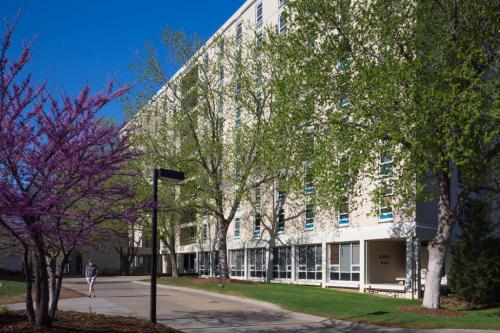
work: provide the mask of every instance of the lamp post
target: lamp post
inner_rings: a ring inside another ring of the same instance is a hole
[[[157,246],[158,248],[157,239],[157,214],[158,192],[158,178],[165,178],[177,182],[185,179],[183,172],[164,169],[159,169],[154,169],[153,174],[153,203],[152,228],[152,239],[151,262],[151,283],[150,306],[150,320],[152,323],[156,323],[156,311],[157,277]]]

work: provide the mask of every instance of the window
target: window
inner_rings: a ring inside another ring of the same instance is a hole
[[[234,276],[243,277],[244,275],[245,268],[244,261],[244,250],[233,250],[229,252],[230,256],[231,270],[231,276],[236,277]]]
[[[393,221],[393,203],[392,205],[393,188],[388,179],[393,175],[393,158],[389,151],[386,149],[380,153],[379,168],[379,176],[386,180],[383,180],[381,197],[380,201],[379,214],[379,221],[382,222]]]
[[[286,0],[279,0],[279,6],[280,8],[284,6],[286,4]]]
[[[235,182],[239,182],[241,179],[241,171],[240,162],[237,158],[234,163],[235,181]]]
[[[261,214],[257,212],[254,215],[254,236],[260,236],[261,234]]]
[[[393,192],[393,187],[388,180],[384,180],[384,182],[382,185],[380,202],[379,211],[379,221],[382,222],[392,221],[393,217],[393,206],[392,202]]]
[[[468,219],[470,219],[472,212],[472,206],[469,204],[465,204],[462,209],[458,217],[458,221],[459,221],[462,223],[466,221]]]
[[[286,32],[286,20],[285,11],[281,11],[279,15],[279,21],[278,30],[280,35],[284,35]]]
[[[262,94],[259,90],[256,94],[255,99],[256,104],[255,107],[255,113],[256,117],[260,117],[262,115],[263,107]]]
[[[379,176],[382,177],[388,177],[392,176],[393,172],[393,159],[389,152],[385,151],[384,151],[380,154],[379,169]]]
[[[240,46],[242,41],[242,23],[241,21],[237,23],[236,30],[236,42],[238,46]]]
[[[258,87],[262,85],[263,78],[262,69],[262,63],[260,62],[259,61],[256,65],[256,86]],[[260,98],[259,99],[260,101]]]
[[[256,34],[256,46],[257,48],[261,48],[262,46],[262,31],[258,31]]]
[[[360,274],[359,243],[346,243],[342,244],[330,244],[330,280],[335,281],[359,281]]]
[[[309,162],[312,158],[314,154],[314,132],[312,128],[308,128],[305,132],[304,143],[304,159]]]
[[[262,2],[261,2],[257,4],[256,9],[256,28],[260,28],[262,26],[263,20],[263,6]]]
[[[219,71],[219,84],[222,85],[224,84],[225,75],[224,71],[224,67],[222,66],[220,66]]]
[[[241,96],[241,79],[239,79],[236,81],[235,88],[235,97],[238,98]]]
[[[314,178],[311,166],[307,166],[304,168],[306,168],[305,172],[304,177],[305,194],[310,194],[314,192],[314,182],[313,184]]]
[[[225,45],[224,39],[222,37],[219,42],[219,54],[221,57],[224,53]]]
[[[338,69],[342,70],[346,68],[349,64],[349,61],[347,60],[343,60],[341,61],[340,61],[338,65]]]
[[[341,225],[348,225],[349,223],[349,202],[347,198],[346,198],[344,202],[344,206],[343,204],[338,211],[338,224]]]
[[[273,248],[272,256],[272,261],[273,265],[272,269],[273,279],[291,279],[291,247],[281,247],[279,248]]]
[[[346,106],[350,105],[350,101],[349,98],[343,98],[340,103],[340,106],[343,107],[348,107]]]
[[[235,238],[239,238],[240,237],[241,223],[240,218],[238,217],[236,218],[235,218],[234,235]]]
[[[224,96],[222,92],[220,92],[218,97],[219,97],[218,105],[218,109],[219,113],[222,113],[224,108]],[[222,120],[218,121],[222,123]]]
[[[379,221],[382,222],[392,221],[394,219],[393,218],[392,196],[393,195],[382,196],[379,211]]]
[[[188,230],[188,242],[191,243],[196,243],[196,227],[194,226],[189,226],[187,232]]]
[[[205,241],[207,240],[208,236],[208,226],[207,224],[203,224],[202,231],[202,240]]]
[[[265,249],[248,249],[249,263],[249,271],[250,277],[262,278],[266,277],[266,256]]]
[[[321,245],[313,245],[311,246],[303,246],[299,247],[299,253],[298,276],[299,279],[310,280],[322,280],[322,249]]]
[[[261,201],[261,191],[260,186],[257,186],[254,191],[254,202],[255,210],[260,211]]]
[[[211,253],[207,251],[200,253],[199,273],[199,275],[210,275],[210,257]]]
[[[305,226],[306,230],[312,230],[314,227],[314,216],[315,218],[314,206],[312,203],[308,203],[307,205],[306,203],[305,216]]]
[[[203,59],[203,69],[205,73],[208,73],[209,67],[209,57],[207,53],[205,53]]]
[[[284,207],[281,207],[279,208],[278,217],[277,232],[280,233],[280,234],[285,232],[285,212]]]
[[[286,193],[283,191],[279,191],[278,189],[278,202],[281,204],[283,204],[286,198]]]
[[[241,104],[239,103],[238,102],[236,106],[235,119],[235,124],[236,128],[239,128],[241,125]]]

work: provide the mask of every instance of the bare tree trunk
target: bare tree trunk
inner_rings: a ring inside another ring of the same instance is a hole
[[[228,227],[228,223],[219,217],[217,218],[219,226],[217,238],[218,238],[219,250],[219,256],[221,267],[221,276],[229,280],[228,258],[227,253],[227,242],[226,240]]]
[[[453,228],[456,220],[450,206],[450,178],[446,172],[441,171],[437,172],[438,186],[438,224],[436,234],[428,246],[429,254],[428,270],[426,279],[423,303],[424,308],[437,309],[440,307],[440,289],[441,275],[444,265],[445,258]]]
[[[64,256],[64,257],[58,268],[54,273],[55,274],[57,278],[55,281],[55,287],[52,293],[52,301],[49,312],[49,317],[50,315],[52,321],[53,319],[54,321],[56,313],[58,309],[58,302],[60,297],[60,293],[62,288],[63,276],[64,268],[66,264],[68,261],[68,256]]]
[[[32,263],[30,254],[30,250],[26,245],[24,248],[24,258],[23,263],[25,275],[26,283],[26,312],[28,320],[31,324],[35,324],[35,311],[33,306],[32,289],[33,282],[32,275],[33,274],[32,267]]]
[[[49,256],[48,261],[49,261],[48,268],[49,290],[50,288],[50,299],[53,302],[56,291],[56,275],[57,265],[56,258],[50,257]]]
[[[49,288],[47,266],[45,251],[40,236],[37,235],[32,238],[34,238],[35,246],[34,251],[36,262],[36,298],[35,321],[37,327],[46,326],[44,327],[49,327],[52,323],[48,314],[49,304]]]
[[[178,271],[177,262],[177,258],[175,253],[171,254],[171,259],[172,273],[172,277],[176,277],[175,278],[179,276]]]
[[[172,277],[178,277],[179,275],[178,276],[177,260],[175,246],[175,242],[174,240],[173,245],[171,243],[167,244],[166,244],[169,250],[171,260],[172,272]]]

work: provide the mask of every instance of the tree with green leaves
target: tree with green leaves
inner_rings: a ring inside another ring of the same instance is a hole
[[[454,295],[465,299],[476,304],[495,304],[500,301],[500,240],[496,232],[499,226],[497,221],[496,223],[490,220],[490,216],[491,208],[486,201],[477,200],[473,200],[464,212],[459,222],[461,229],[461,234],[456,245],[452,249],[453,258],[449,273],[449,286]]]
[[[158,146],[155,156],[161,159],[156,166],[173,166],[186,173],[187,179],[179,191],[185,194],[187,206],[199,215],[205,212],[215,220],[216,244],[219,250],[223,276],[228,277],[226,237],[228,229],[245,194],[250,190],[274,178],[276,174],[267,172],[270,168],[257,167],[261,162],[260,153],[264,154],[264,145],[270,141],[268,134],[271,121],[269,106],[273,97],[269,77],[275,74],[274,68],[270,67],[269,53],[262,46],[262,37],[242,28],[239,32],[216,36],[205,44],[199,38],[167,29],[164,33],[163,40],[169,59],[181,66],[183,71],[171,78],[167,75],[155,51],[149,48],[141,69],[141,78],[147,81],[146,88],[158,84],[162,88],[150,99],[141,101],[142,92],[128,98],[141,107],[131,122],[144,129]],[[181,217],[181,223],[194,222]],[[197,214],[187,214],[192,217]]]
[[[378,0],[357,2],[346,0],[287,0],[287,16],[291,21],[286,38],[276,36],[272,45],[280,74],[273,77],[276,97],[272,107],[277,114],[277,125],[296,143],[287,155],[296,170],[314,174],[317,205],[341,207],[348,198],[356,198],[370,192],[374,207],[394,206],[411,215],[416,203],[422,200],[436,199],[438,204],[437,229],[429,245],[429,259],[423,306],[430,308],[439,308],[441,272],[456,220],[472,193],[494,182],[498,173],[500,145],[497,78],[498,62],[498,2],[485,0],[471,1]],[[311,128],[314,151],[307,164],[297,149],[309,147],[304,142],[304,130]],[[451,197],[451,179],[458,169],[465,180],[456,200]],[[380,161],[392,161],[391,168],[382,169]],[[373,190],[359,185],[367,182],[374,185]]]

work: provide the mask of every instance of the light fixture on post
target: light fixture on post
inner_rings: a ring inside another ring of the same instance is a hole
[[[158,251],[157,236],[157,227],[158,183],[159,178],[163,178],[168,179],[174,182],[178,182],[186,179],[183,172],[159,168],[161,169],[154,169],[153,174],[153,204],[152,227],[152,239],[151,262],[151,284],[150,307],[150,320],[152,323],[156,323],[156,311],[157,277],[157,255]]]

